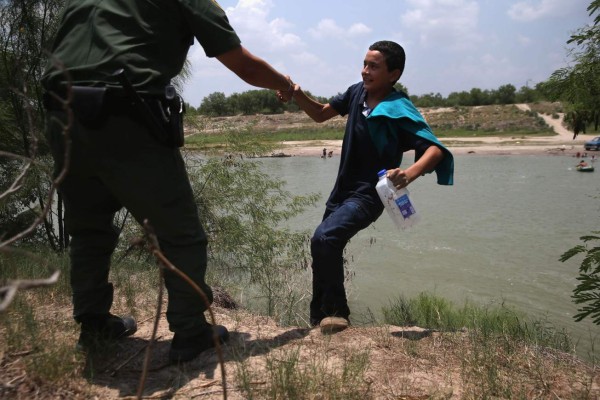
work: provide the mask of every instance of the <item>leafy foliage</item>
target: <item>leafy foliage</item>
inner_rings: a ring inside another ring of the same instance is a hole
[[[398,82],[393,87],[408,94],[413,102],[418,107],[441,107],[474,106],[501,104],[512,104],[518,102],[528,103],[538,101],[548,97],[548,92],[539,87],[522,86],[518,91],[515,86],[511,84],[501,85],[498,89],[490,90],[483,90],[479,88],[473,88],[469,91],[453,92],[444,98],[440,93],[432,93],[420,95],[410,95],[409,90],[402,83]],[[266,90],[254,90],[227,96],[221,92],[214,92],[203,99],[197,113],[206,116],[221,116],[261,114],[274,114],[299,111],[298,107],[293,101],[283,104],[278,102],[272,91]],[[308,91],[304,91],[310,96],[322,103],[327,103],[331,98],[315,96]],[[188,110],[196,111],[193,107],[188,106]]]
[[[303,299],[299,284],[293,284],[294,280],[299,278],[299,273],[308,267],[308,232],[294,232],[282,226],[286,221],[302,212],[307,206],[314,205],[318,195],[294,196],[284,189],[285,182],[263,173],[259,162],[245,159],[239,155],[221,158],[196,159],[196,166],[190,159],[190,174],[200,214],[209,238],[209,258],[214,272],[224,284],[225,276],[232,280],[234,289],[245,289],[247,296],[252,297],[262,313],[276,317],[283,323],[295,322],[295,303]],[[255,287],[256,291],[248,290],[249,286]]]
[[[561,256],[560,261],[564,262],[579,254],[583,254],[584,258],[579,269],[579,275],[577,279],[579,283],[573,292],[572,298],[576,304],[585,304],[579,309],[579,313],[574,316],[576,321],[580,321],[590,316],[595,324],[600,325],[600,244],[596,246],[589,248],[585,245],[579,245],[574,247],[567,251]],[[580,240],[585,243],[596,241],[600,241],[600,231],[596,231],[591,235],[582,236]]]
[[[596,15],[593,24],[579,29],[566,43],[577,46],[570,51],[574,61],[574,65],[556,70],[544,85],[544,90],[552,100],[560,100],[567,103],[565,120],[573,130],[576,136],[580,133],[585,133],[588,124],[594,124],[594,129],[598,130],[600,123],[600,14],[597,14],[600,8],[600,0],[593,0],[587,9],[590,16]]]
[[[296,196],[285,190],[286,182],[263,172],[260,161],[249,157],[266,150],[259,137],[243,129],[230,128],[226,134],[227,148],[225,155],[208,157],[198,153],[185,153],[186,163],[199,214],[208,238],[208,254],[209,258],[208,279],[211,284],[224,287],[226,291],[243,298],[244,306],[275,318],[282,324],[300,324],[304,322],[297,311],[306,309],[307,280],[303,272],[307,270],[309,261],[308,232],[287,229],[286,222],[317,202],[319,195]],[[142,234],[138,224],[130,218],[124,225],[120,214],[121,221],[116,224],[122,227],[123,244]],[[129,253],[129,257],[146,257],[142,254]],[[126,248],[120,247],[120,253]]]
[[[294,102],[282,103],[278,101],[273,91],[264,89],[262,90],[252,90],[241,93],[237,93],[227,96],[221,92],[214,92],[203,99],[198,111],[199,114],[209,116],[222,116],[262,114],[279,114],[285,111],[294,112],[300,110]],[[323,103],[327,103],[329,99],[317,96],[313,96],[310,92],[304,91],[310,96]]]
[[[542,94],[535,88],[524,86],[517,90],[515,86],[511,84],[505,84],[493,90],[483,90],[479,88],[473,88],[469,91],[451,92],[446,99],[439,93],[432,93],[421,95],[411,95],[410,98],[417,107],[447,107],[470,106],[476,106],[502,104],[513,104],[519,102],[533,102],[542,98]]]
[[[0,193],[7,189],[15,180],[22,169],[24,162],[35,153],[36,162],[23,179],[21,188],[0,202],[0,235],[10,236],[15,233],[21,231],[35,219],[39,209],[43,209],[45,196],[50,185],[50,159],[46,157],[48,150],[42,135],[44,116],[41,100],[42,89],[40,85],[40,80],[47,60],[46,51],[53,37],[64,0],[20,0],[22,1],[0,1],[0,141],[4,155],[0,157]],[[64,246],[64,239],[57,228],[61,226],[62,216],[59,209],[55,209],[27,240],[32,241],[45,241],[58,250]]]

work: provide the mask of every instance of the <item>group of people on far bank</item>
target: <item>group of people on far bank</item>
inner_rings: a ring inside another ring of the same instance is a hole
[[[323,149],[322,153],[321,158],[327,158],[325,157],[331,158],[333,155],[333,151],[329,151],[328,153],[326,148],[323,148]]]

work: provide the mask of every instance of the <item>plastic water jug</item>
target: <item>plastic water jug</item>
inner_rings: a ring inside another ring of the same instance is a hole
[[[401,229],[405,229],[414,225],[419,221],[420,217],[415,208],[409,196],[409,192],[406,188],[396,189],[390,180],[386,176],[386,170],[382,170],[378,172],[379,181],[376,186],[377,192],[386,210],[397,227]]]

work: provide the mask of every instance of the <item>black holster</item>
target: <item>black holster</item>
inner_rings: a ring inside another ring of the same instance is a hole
[[[163,129],[166,133],[165,143],[170,146],[175,147],[182,147],[184,143],[184,136],[183,115],[186,110],[182,98],[176,94],[170,98],[157,99],[149,102],[150,109],[157,117],[158,122],[162,125]]]
[[[105,108],[107,89],[103,87],[70,86],[71,98],[70,102],[67,104],[65,96],[58,95],[58,93],[51,94],[47,92],[43,94],[43,105],[47,110],[56,111],[64,110],[66,106],[71,109],[76,119],[83,125],[89,128],[98,128],[102,126],[107,114]]]
[[[104,104],[107,91],[105,87],[95,87],[73,86],[72,89],[73,93],[72,108],[75,115],[82,124],[96,125],[102,123],[106,116]]]

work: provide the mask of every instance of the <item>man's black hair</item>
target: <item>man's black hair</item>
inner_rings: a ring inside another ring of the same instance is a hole
[[[402,74],[405,66],[405,62],[406,58],[404,49],[398,44],[394,42],[390,41],[378,41],[374,43],[369,47],[369,51],[378,51],[384,56],[388,70],[388,71],[392,71],[396,69],[400,70],[400,77]]]

